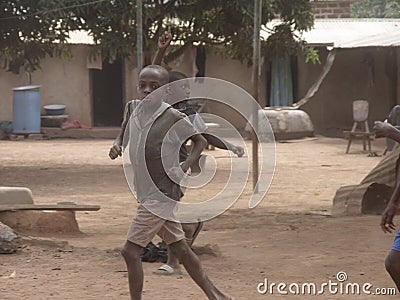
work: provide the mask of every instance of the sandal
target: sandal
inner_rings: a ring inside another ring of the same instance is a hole
[[[161,266],[155,271],[152,273],[159,275],[168,275],[166,276],[173,275],[182,275],[182,273],[180,269],[178,268],[175,269],[170,266],[166,264],[165,264]]]

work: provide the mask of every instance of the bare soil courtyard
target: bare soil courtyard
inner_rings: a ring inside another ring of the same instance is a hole
[[[256,287],[267,278],[269,283],[314,283],[318,286],[331,280],[336,283],[337,272],[347,272],[347,282],[372,284],[370,291],[374,293],[376,288],[390,288],[395,287],[384,268],[384,258],[390,249],[394,236],[382,233],[379,226],[380,216],[328,217],[334,195],[339,186],[357,184],[383,157],[368,157],[359,144],[352,145],[351,154],[345,155],[346,140],[319,137],[276,144],[277,162],[275,175],[268,194],[256,209],[247,209],[247,199],[250,194],[250,184],[237,203],[224,214],[206,223],[195,244],[200,249],[211,249],[211,254],[201,254],[200,258],[210,276],[221,289],[238,299],[395,299],[396,296],[330,294],[326,288],[324,295],[280,295],[275,287],[274,294],[259,294]],[[0,141],[0,185],[5,186],[24,186],[32,189],[36,204],[70,201],[83,204],[100,204],[101,211],[76,213],[82,235],[52,234],[33,235],[33,241],[15,255],[0,255],[0,300],[30,299],[129,299],[125,262],[118,252],[124,242],[126,231],[135,212],[136,203],[126,183],[121,160],[111,161],[107,154],[113,140],[54,140],[45,141]],[[181,276],[166,277],[151,273],[161,264],[155,263],[144,263],[145,276],[144,299],[206,299],[201,291],[192,281],[186,272]],[[191,197],[203,197],[215,192],[222,185],[220,176],[216,176],[210,187],[192,191]],[[206,151],[206,154],[214,156],[222,173],[228,164],[227,154],[224,150]],[[378,140],[373,142],[373,150],[382,153],[384,148],[384,140]],[[251,153],[251,143],[246,141],[248,148],[246,152]]]

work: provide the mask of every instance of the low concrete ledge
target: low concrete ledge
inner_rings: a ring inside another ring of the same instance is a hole
[[[50,138],[70,138],[83,139],[88,138],[88,139],[92,138],[97,139],[115,139],[119,133],[120,130],[119,127],[97,127],[89,129],[76,128],[66,129],[64,130],[60,128],[48,127],[42,127],[41,130],[45,137]]]

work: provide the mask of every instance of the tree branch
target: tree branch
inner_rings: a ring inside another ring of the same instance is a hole
[[[182,55],[189,46],[193,45],[194,42],[204,42],[210,45],[222,45],[226,43],[223,41],[218,41],[208,38],[189,38],[184,45],[166,55],[164,59],[166,63],[167,63],[176,59]]]
[[[177,49],[169,53],[168,55],[164,56],[164,59],[166,63],[167,63],[176,59],[182,55],[188,47],[192,45],[194,43],[191,41],[187,41],[186,43]]]

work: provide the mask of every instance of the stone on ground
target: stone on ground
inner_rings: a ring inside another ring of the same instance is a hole
[[[17,234],[8,226],[0,222],[0,254],[10,254],[15,253],[21,244],[21,240]]]

